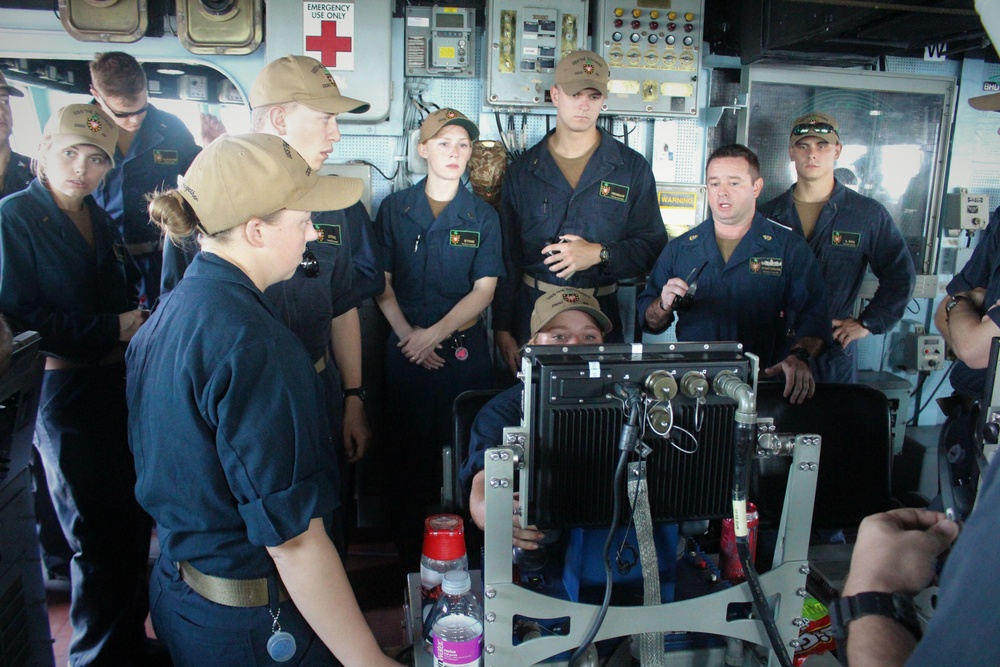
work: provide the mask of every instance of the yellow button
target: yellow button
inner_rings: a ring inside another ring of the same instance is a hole
[[[642,15],[642,11],[639,9],[633,9],[632,12],[632,16],[635,18],[640,18]]]
[[[669,11],[667,16],[669,20],[673,21],[677,19],[677,12],[673,11]]]
[[[685,13],[684,17],[686,21],[693,21],[695,17],[695,13],[687,12],[689,13]]]
[[[624,9],[619,7],[614,9],[614,15],[617,17],[622,17],[624,13]]]
[[[651,12],[650,10],[650,18],[654,20],[658,18],[660,13],[656,10],[652,10]]]

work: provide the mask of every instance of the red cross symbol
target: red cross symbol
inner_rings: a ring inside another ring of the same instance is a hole
[[[306,36],[306,51],[320,51],[322,64],[328,67],[337,67],[337,56],[338,52],[350,53],[352,49],[352,37],[337,36],[337,21],[322,21],[321,36]]]

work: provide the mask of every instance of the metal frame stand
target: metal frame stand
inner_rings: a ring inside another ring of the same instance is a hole
[[[513,665],[532,665],[578,646],[599,610],[599,606],[565,601],[539,594],[512,583],[512,513],[516,450],[506,447],[487,450],[485,466],[486,480],[486,514],[484,576],[484,663],[486,667],[509,667]],[[761,584],[769,598],[783,643],[791,650],[797,645],[808,565],[807,556],[822,439],[817,435],[797,435],[792,446],[793,461],[786,490],[772,570],[760,576]],[[684,631],[710,633],[744,640],[770,648],[763,625],[758,619],[726,620],[730,604],[744,605],[752,600],[749,588],[745,583],[726,590],[693,599],[647,607],[611,607],[594,641],[649,632]],[[564,636],[546,636],[513,645],[515,615],[543,618],[570,617],[569,633]],[[775,667],[780,663],[770,650],[768,665]]]

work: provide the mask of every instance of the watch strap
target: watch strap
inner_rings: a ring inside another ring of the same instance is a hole
[[[343,395],[345,399],[351,396],[355,396],[364,401],[366,397],[366,391],[364,387],[360,386],[359,387],[349,388],[343,390]]]
[[[832,635],[839,640],[845,640],[848,634],[847,627],[852,621],[867,615],[875,615],[887,617],[896,621],[905,627],[918,641],[922,635],[914,604],[911,600],[899,594],[880,592],[864,592],[857,595],[837,598],[830,603],[829,607]]]
[[[793,348],[790,352],[791,355],[794,356],[801,361],[808,364],[811,358],[811,354],[804,348],[799,347],[797,348]]]

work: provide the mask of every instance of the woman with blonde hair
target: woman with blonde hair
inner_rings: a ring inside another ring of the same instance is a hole
[[[306,243],[317,238],[309,211],[341,209],[359,200],[361,181],[318,176],[282,138],[261,133],[221,137],[194,160],[177,189],[153,195],[149,213],[173,241],[197,233],[201,249],[175,289],[165,296],[127,351],[129,433],[136,464],[138,500],[156,521],[162,553],[150,582],[151,617],[158,637],[166,643],[176,667],[208,665],[242,667],[285,661],[291,665],[388,665],[361,614],[329,532],[339,498],[337,462],[330,454],[330,428],[321,408],[322,385],[300,340],[278,320],[263,293],[269,286],[289,278],[300,263]]]
[[[69,648],[70,665],[110,664],[119,665],[152,664],[152,658],[145,654],[146,574],[151,524],[134,497],[135,470],[128,448],[124,377],[124,348],[146,318],[146,312],[135,309],[139,299],[133,287],[138,276],[114,224],[91,196],[112,166],[118,130],[114,122],[95,105],[72,104],[55,112],[45,127],[35,167],[37,176],[26,189],[0,200],[0,309],[16,331],[37,330],[46,361],[36,425],[38,449],[43,459],[50,494],[66,539],[74,553],[70,566],[72,639]]]

